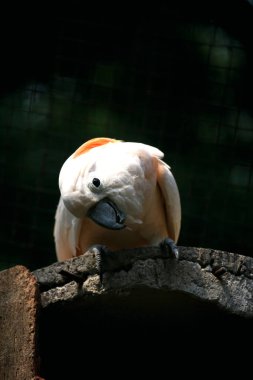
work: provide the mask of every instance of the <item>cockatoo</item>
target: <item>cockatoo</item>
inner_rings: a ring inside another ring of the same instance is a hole
[[[65,260],[84,253],[92,246],[97,245],[105,246],[112,251],[129,248],[157,245],[167,243],[177,258],[178,252],[176,246],[180,231],[181,219],[181,208],[178,187],[169,167],[162,159],[164,155],[160,150],[152,146],[141,143],[124,141],[101,137],[89,140],[79,147],[65,162],[60,171],[59,177],[60,199],[56,210],[54,232],[57,257],[59,261]]]

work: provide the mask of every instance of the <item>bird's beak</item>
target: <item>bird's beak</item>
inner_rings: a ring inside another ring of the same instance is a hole
[[[125,223],[125,214],[120,210],[118,208],[110,199],[106,198],[104,198],[89,209],[87,216],[93,220],[94,222],[103,227],[114,230],[119,230],[124,228],[125,226],[124,221]]]

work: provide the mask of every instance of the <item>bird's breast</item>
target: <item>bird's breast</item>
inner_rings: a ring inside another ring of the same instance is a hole
[[[107,248],[113,251],[118,250],[125,249],[129,249],[142,246],[148,245],[148,241],[142,237],[138,229],[131,228],[131,229],[127,227],[121,230],[110,230],[105,228],[98,225],[88,218],[84,218],[82,223],[77,250],[77,255],[82,254],[88,250],[92,245],[101,244],[107,246]]]

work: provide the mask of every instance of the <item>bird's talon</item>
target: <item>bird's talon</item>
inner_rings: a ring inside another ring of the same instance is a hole
[[[94,249],[95,249],[96,259],[96,265],[98,272],[101,285],[103,285],[103,279],[104,267],[103,269],[104,255],[108,252],[108,248],[106,246],[102,245],[96,245],[91,248]]]
[[[174,241],[173,240],[169,238],[165,238],[160,244],[160,247],[162,251],[165,255],[170,257],[173,258],[178,259],[179,257],[179,253],[178,248]]]

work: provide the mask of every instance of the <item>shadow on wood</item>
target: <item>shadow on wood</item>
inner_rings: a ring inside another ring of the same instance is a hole
[[[89,367],[94,376],[101,376],[105,373],[118,373],[117,366],[121,365],[120,373],[131,375],[133,368],[140,370],[142,374],[156,367],[158,371],[169,365],[170,370],[180,370],[178,363],[180,357],[186,364],[186,358],[197,355],[199,360],[204,350],[206,356],[211,346],[216,346],[212,355],[219,356],[229,352],[234,345],[238,336],[243,337],[252,335],[252,320],[229,314],[215,305],[198,300],[189,295],[174,291],[170,292],[144,288],[119,294],[89,297],[85,300],[80,299],[73,303],[64,302],[57,305],[51,305],[43,311],[40,326],[41,373],[47,380],[54,379],[81,379]]]

